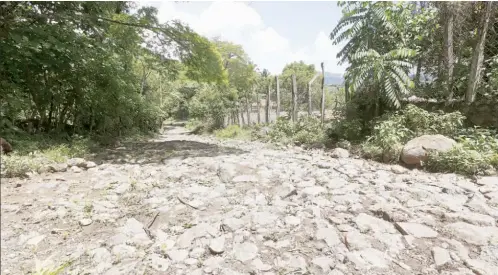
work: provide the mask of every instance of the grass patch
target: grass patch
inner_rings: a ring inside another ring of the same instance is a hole
[[[225,128],[217,130],[214,131],[215,136],[220,139],[236,139],[249,140],[251,137],[251,130],[247,128],[242,128],[238,125],[230,125]]]
[[[314,117],[303,116],[295,123],[284,117],[279,117],[274,124],[265,126],[265,133],[262,133],[263,127],[254,127],[252,137],[269,142],[283,144],[310,145],[322,144],[326,143],[326,135],[319,119]]]
[[[44,166],[55,163],[62,163],[71,158],[78,157],[84,157],[91,152],[93,148],[97,147],[96,142],[87,138],[77,137],[70,139],[66,136],[62,135],[52,135],[44,134],[30,135],[22,133],[14,136],[8,136],[6,137],[13,147],[14,151],[9,155],[3,155],[1,160],[2,176],[9,177],[17,177],[26,175],[29,172],[39,172]]]
[[[62,273],[65,269],[71,265],[72,261],[68,261],[60,265],[53,266],[49,265],[49,261],[52,257],[52,256],[43,262],[42,262],[37,259],[35,259],[35,265],[36,263],[35,270],[29,274],[36,275],[57,275],[62,274]]]

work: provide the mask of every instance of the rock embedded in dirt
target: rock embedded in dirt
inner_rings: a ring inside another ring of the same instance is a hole
[[[258,252],[258,248],[254,243],[248,242],[238,244],[234,245],[233,249],[233,253],[236,259],[242,262],[246,262],[253,259],[257,256]]]
[[[451,149],[456,145],[456,141],[450,138],[446,137],[442,135],[424,135],[413,139],[407,142],[404,146],[402,150],[401,156],[401,160],[406,164],[411,165],[419,165],[423,162],[427,160],[428,154],[431,150],[438,152],[445,152]]]
[[[336,148],[332,150],[330,154],[332,158],[348,158],[350,155],[348,150],[341,148]]]
[[[175,249],[173,250],[168,250],[167,253],[168,258],[172,260],[174,262],[182,262],[187,258],[189,253],[188,250],[184,249],[177,250]]]
[[[81,219],[79,222],[80,225],[83,226],[87,226],[91,224],[92,224],[93,220],[88,218],[84,218],[86,219]]]
[[[396,228],[404,235],[411,235],[417,238],[434,238],[438,236],[438,233],[429,227],[425,225],[416,223],[404,222],[399,222],[401,223],[396,223]]]
[[[51,164],[47,166],[50,172],[66,172],[68,167],[69,166],[65,163],[58,163],[54,164]]]
[[[85,167],[85,163],[86,163],[85,159],[81,158],[72,158],[66,161],[67,165],[71,167],[76,166],[81,167]]]
[[[71,166],[69,170],[74,173],[80,173],[84,171],[79,167],[77,166]]]
[[[437,268],[440,268],[446,265],[451,263],[451,259],[449,251],[443,248],[439,247],[433,247],[432,249],[432,253],[434,260],[434,262]]]
[[[220,254],[224,252],[225,246],[225,238],[224,236],[220,236],[220,237],[212,239],[211,240],[209,244],[209,250],[214,254]]]
[[[87,169],[96,167],[98,165],[95,162],[91,161],[86,161],[83,165],[83,167]]]

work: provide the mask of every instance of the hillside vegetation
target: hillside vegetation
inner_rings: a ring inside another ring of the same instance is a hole
[[[218,137],[250,137],[272,142],[331,148],[342,147],[363,156],[386,162],[399,162],[404,144],[412,139],[425,135],[441,134],[456,141],[458,145],[445,152],[428,152],[429,158],[420,165],[433,171],[456,172],[468,174],[495,173],[498,162],[498,138],[494,128],[482,129],[468,122],[461,112],[447,114],[431,113],[406,103],[405,99],[413,95],[448,101],[463,99],[470,105],[477,100],[498,101],[498,71],[497,6],[491,2],[430,3],[426,2],[337,2],[343,10],[343,16],[330,34],[331,44],[347,43],[337,56],[349,65],[345,73],[343,86],[330,86],[327,76],[322,99],[322,70],[302,61],[290,61],[279,74],[275,75],[253,63],[243,47],[232,42],[203,37],[179,21],[159,22],[157,8],[139,7],[133,2],[2,2],[0,6],[3,17],[0,29],[0,54],[4,61],[0,66],[0,135],[12,144],[13,154],[2,159],[3,174],[20,175],[39,168],[40,163],[59,162],[70,157],[83,156],[102,146],[117,146],[119,140],[141,139],[160,130],[165,120],[190,120],[189,124],[199,132],[215,132]],[[278,85],[281,117],[265,126],[264,101],[271,101],[273,115]],[[320,111],[323,99],[326,113],[325,122],[315,118],[316,111]],[[304,114],[291,120],[293,111],[305,111],[310,107],[311,116]],[[295,108],[292,94],[296,90]]]

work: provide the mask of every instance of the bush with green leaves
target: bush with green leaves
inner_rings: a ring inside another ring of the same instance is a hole
[[[498,135],[496,130],[475,127],[473,128],[461,129],[455,139],[459,144],[447,152],[442,153],[430,152],[426,165],[428,170],[442,172],[455,172],[468,175],[481,174],[494,169],[498,169]]]
[[[312,145],[315,144],[320,144],[325,142],[326,135],[322,125],[320,119],[312,116],[302,116],[294,125],[294,131],[295,133],[293,139],[295,143],[300,144]]]
[[[326,135],[319,119],[314,117],[304,116],[299,118],[297,122],[295,123],[284,117],[279,117],[275,123],[270,126],[266,140],[272,142],[286,144],[292,143],[300,145],[311,145],[324,143],[326,139]]]
[[[375,121],[371,135],[362,147],[364,148],[364,156],[367,157],[381,160],[385,162],[395,162],[399,160],[399,156],[405,143],[414,138],[423,135],[442,134],[453,138],[457,135],[463,124],[465,117],[460,112],[446,113],[432,113],[411,104],[400,111],[383,115]],[[381,155],[373,155],[379,153]]]
[[[409,103],[403,111],[404,126],[411,131],[413,136],[440,134],[450,137],[455,137],[462,128],[466,117],[458,111],[447,113],[441,111],[435,112],[430,112]]]
[[[268,132],[267,141],[277,143],[287,144],[292,142],[292,138],[295,134],[295,130],[292,121],[288,120],[289,119],[282,117],[278,117],[280,118],[277,118],[276,122],[270,126],[270,130]]]
[[[250,130],[242,128],[238,125],[230,125],[225,128],[217,130],[214,131],[215,137],[225,139],[230,138],[249,139],[251,134]]]
[[[470,149],[464,145],[458,144],[450,150],[444,153],[430,152],[427,161],[424,166],[430,171],[435,172],[452,172],[467,175],[485,174],[493,168],[492,159],[493,155],[484,154],[476,150]]]
[[[464,147],[469,149],[478,151],[482,153],[498,154],[498,132],[493,129],[488,129],[477,127],[469,128],[461,129],[455,137],[454,137],[456,141],[464,145]]]
[[[196,93],[189,102],[188,107],[190,117],[203,121],[209,125],[213,130],[222,128],[224,119],[231,107],[236,97],[236,91],[230,88],[222,86],[207,84],[200,84]]]
[[[441,134],[454,139],[459,143],[452,150],[442,153],[430,152],[428,161],[424,165],[428,170],[436,172],[454,172],[464,174],[475,174],[490,170],[494,167],[498,169],[498,136],[495,130],[477,128],[462,128],[465,117],[459,112],[446,113],[438,112],[433,113],[409,104],[404,110],[380,117],[374,124],[371,136],[361,145],[363,156],[385,162],[398,162],[402,148],[409,140],[422,135],[430,135]]]
[[[347,140],[353,142],[361,140],[364,137],[363,132],[363,125],[361,119],[345,119],[341,120],[337,120],[330,123],[327,127],[326,131],[327,137],[333,141],[337,142],[343,140]]]

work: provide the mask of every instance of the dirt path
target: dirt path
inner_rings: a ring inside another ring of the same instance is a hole
[[[294,274],[444,274],[449,275],[498,274],[498,177],[486,177],[473,182],[457,175],[436,175],[351,158],[335,159],[320,151],[304,151],[298,148],[279,150],[260,143],[235,141],[217,141],[211,138],[189,135],[184,128],[172,126],[156,140],[145,143],[127,144],[113,151],[100,152],[93,161],[101,164],[94,168],[39,175],[26,179],[1,180],[1,274],[21,274],[33,269],[35,256],[42,260],[53,254],[53,263],[60,264],[73,259],[65,274],[263,274],[267,275]]]

